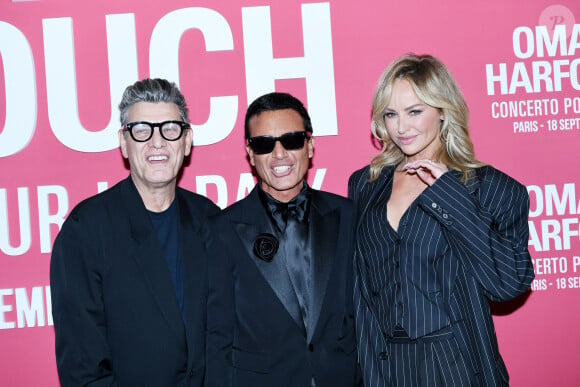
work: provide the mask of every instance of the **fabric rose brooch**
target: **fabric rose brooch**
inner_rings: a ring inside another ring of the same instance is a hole
[[[272,262],[273,259],[279,247],[279,243],[275,236],[269,233],[262,233],[255,238],[253,245],[253,251],[256,257],[265,261],[266,262]]]

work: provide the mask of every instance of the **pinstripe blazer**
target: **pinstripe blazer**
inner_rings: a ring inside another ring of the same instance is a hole
[[[447,172],[417,198],[402,219],[419,233],[431,234],[419,248],[407,252],[402,263],[430,289],[428,299],[440,313],[430,313],[427,302],[406,300],[410,318],[391,321],[385,310],[394,307],[377,301],[377,292],[386,292],[393,286],[392,272],[387,263],[378,264],[372,260],[389,260],[380,256],[379,239],[387,231],[378,223],[369,222],[369,217],[378,204],[386,203],[391,191],[394,167],[385,167],[377,180],[369,182],[369,166],[357,171],[350,177],[348,190],[357,207],[357,223],[355,257],[355,301],[358,348],[365,385],[374,386],[388,385],[389,375],[388,363],[379,359],[387,344],[384,337],[392,332],[392,325],[401,322],[411,337],[418,337],[445,326],[450,326],[471,374],[477,385],[488,386],[508,384],[508,374],[499,352],[488,300],[507,301],[526,291],[534,277],[533,267],[528,250],[528,222],[529,198],[525,187],[503,173],[489,166],[477,169],[475,175],[466,185],[461,182],[461,174],[455,170]],[[432,259],[426,252],[433,248],[444,255],[442,259]],[[373,238],[377,238],[377,243],[366,243]],[[431,263],[417,262],[431,259]],[[432,284],[424,279],[433,278]],[[395,302],[383,297],[383,301]]]

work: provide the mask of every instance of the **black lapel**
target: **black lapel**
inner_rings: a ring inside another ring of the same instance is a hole
[[[392,180],[395,167],[391,166],[389,167],[385,167],[379,176],[375,181],[369,183],[369,182],[365,180],[365,184],[361,185],[365,189],[359,192],[359,196],[357,200],[358,204],[357,213],[358,211],[357,220],[357,232],[360,225],[360,222],[371,205],[375,204],[378,196],[383,193],[389,183]],[[368,180],[368,174],[365,174],[359,178]]]
[[[200,338],[193,333],[201,330],[197,326],[201,320],[198,314],[203,313],[202,306],[205,302],[204,298],[207,290],[207,255],[205,250],[204,241],[207,236],[201,234],[203,229],[198,216],[201,209],[192,207],[194,204],[186,200],[182,195],[181,191],[177,188],[176,195],[176,199],[179,200],[180,212],[180,239],[182,262],[182,278],[184,297],[184,316],[187,338],[187,342],[190,354],[199,351],[203,345],[195,341]],[[190,360],[194,359],[190,355]]]
[[[134,244],[127,252],[141,269],[145,280],[151,291],[151,296],[155,301],[168,324],[178,337],[184,337],[184,327],[183,322],[167,267],[160,244],[156,236],[142,200],[136,188],[129,177],[123,185],[121,190],[124,207],[128,214],[131,227],[131,234]],[[145,298],[142,302],[149,302]]]
[[[277,253],[271,262],[266,262],[255,255],[253,251],[253,243],[257,236],[263,233],[268,233],[276,235],[272,225],[260,201],[256,187],[248,196],[244,201],[244,207],[238,220],[232,220],[234,227],[247,254],[254,263],[262,275],[298,326],[305,334],[305,329],[297,297],[286,267],[283,249],[279,248]]]
[[[359,195],[357,199],[358,205],[357,223],[355,237],[359,231],[361,220],[372,205],[376,205],[380,195],[384,193],[393,178],[395,166],[384,167],[378,178],[372,182],[364,181],[366,183],[359,185],[365,189],[359,189]],[[369,288],[366,279],[370,276],[366,274],[366,268],[362,260],[362,256],[358,251],[358,244],[355,248],[354,268],[358,276],[362,297],[368,305],[373,305],[373,299],[369,293]],[[368,180],[368,173],[360,177]],[[374,315],[374,308],[370,308]]]
[[[310,342],[318,321],[328,285],[330,274],[334,265],[337,252],[336,250],[339,236],[340,213],[338,208],[330,209],[328,208],[325,201],[317,191],[313,190],[310,217],[309,231],[313,254],[312,259],[312,291],[310,297],[308,319],[308,327],[307,338]]]

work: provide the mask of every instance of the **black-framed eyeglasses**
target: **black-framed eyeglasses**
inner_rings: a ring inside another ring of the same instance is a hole
[[[265,154],[270,153],[274,150],[276,141],[279,141],[286,150],[298,150],[303,148],[306,140],[311,139],[307,131],[298,131],[296,132],[290,132],[278,137],[268,136],[259,136],[248,138],[248,144],[255,154]]]
[[[168,141],[176,141],[182,137],[184,130],[190,129],[190,123],[181,121],[170,120],[158,123],[153,123],[144,121],[140,121],[129,123],[123,126],[123,130],[129,132],[132,139],[137,142],[145,142],[152,138],[154,130],[154,128],[158,127],[162,138]]]

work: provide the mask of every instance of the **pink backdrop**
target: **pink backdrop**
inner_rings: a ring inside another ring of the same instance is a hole
[[[580,23],[580,4],[577,0],[509,2],[501,0],[475,1],[334,1],[304,4],[299,1],[159,1],[153,5],[127,0],[83,2],[68,0],[0,1],[0,385],[13,386],[57,385],[48,273],[51,245],[64,219],[75,204],[127,176],[117,144],[118,115],[116,107],[124,87],[141,77],[160,76],[177,81],[189,101],[197,146],[179,185],[210,197],[222,207],[246,195],[253,182],[243,147],[243,116],[249,101],[268,90],[290,91],[308,103],[317,137],[314,161],[308,179],[313,186],[345,195],[349,173],[367,163],[375,152],[370,136],[370,104],[376,81],[388,62],[406,52],[432,53],[448,64],[465,94],[471,110],[472,135],[478,157],[508,173],[527,186],[530,193],[530,248],[537,276],[530,295],[507,304],[493,306],[501,350],[509,370],[513,386],[579,386],[580,303],[580,196],[577,192],[580,142]]]

